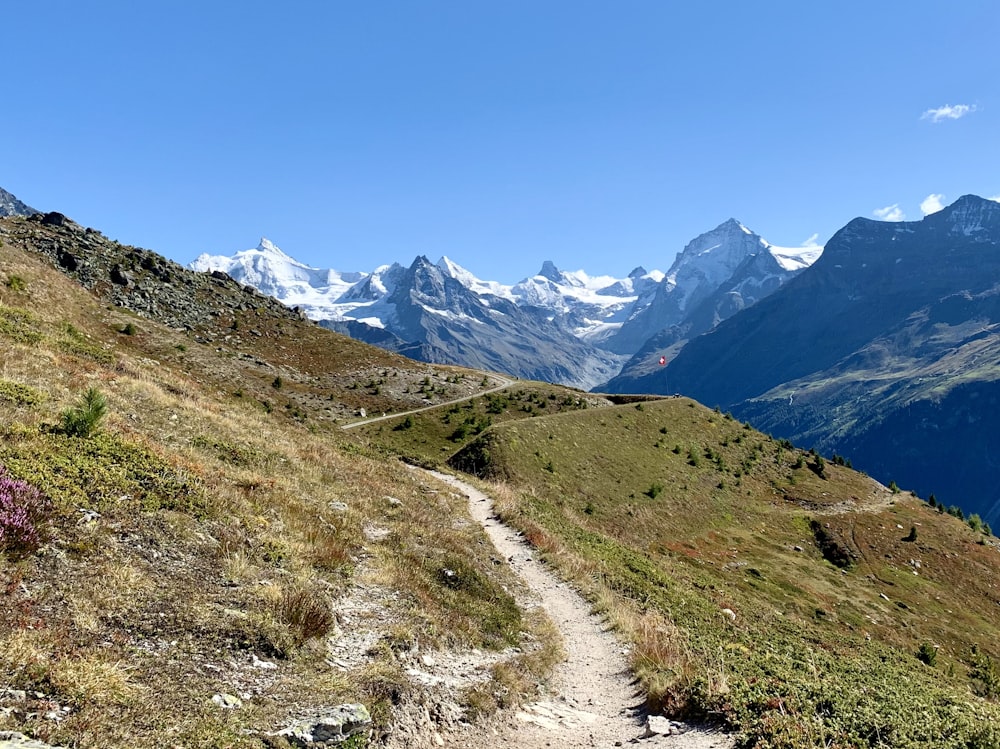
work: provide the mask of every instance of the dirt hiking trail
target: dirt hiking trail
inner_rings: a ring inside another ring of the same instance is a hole
[[[603,747],[634,746],[679,749],[732,749],[734,738],[714,729],[654,718],[648,728],[641,695],[637,692],[628,669],[627,648],[607,628],[600,618],[592,614],[588,603],[535,557],[534,551],[516,531],[497,520],[491,498],[474,487],[448,474],[429,472],[468,497],[472,518],[482,524],[497,550],[538,597],[539,603],[561,634],[567,659],[557,667],[548,686],[549,698],[526,705],[505,725],[485,730],[477,736],[453,736],[442,745],[472,749],[541,749],[551,747]]]

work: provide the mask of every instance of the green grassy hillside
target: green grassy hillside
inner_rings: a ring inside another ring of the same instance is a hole
[[[911,495],[894,492],[844,466],[771,439],[722,414],[683,398],[508,423],[490,428],[452,458],[452,465],[502,482],[505,518],[520,527],[557,567],[583,587],[634,644],[632,662],[653,703],[675,713],[720,717],[745,731],[747,743],[762,746],[996,746],[1000,612],[997,607],[1000,554],[994,539]]]

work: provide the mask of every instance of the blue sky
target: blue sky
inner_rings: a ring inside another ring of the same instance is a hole
[[[145,246],[185,264],[202,252],[232,254],[267,236],[291,255],[316,266],[365,271],[386,262],[447,255],[482,278],[512,282],[536,272],[545,258],[568,270],[623,275],[637,265],[664,270],[687,241],[733,215],[776,245],[796,246],[814,237],[822,243],[854,216],[919,219],[925,211],[967,193],[1000,196],[1000,4],[994,0],[812,3],[529,0],[228,2],[65,0],[38,4],[7,24],[0,185],[41,210],[58,210],[123,242]]]

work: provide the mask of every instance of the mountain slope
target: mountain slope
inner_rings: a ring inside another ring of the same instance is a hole
[[[414,344],[421,347],[417,354],[481,369],[509,373],[523,378],[549,381],[587,388],[617,370],[621,363],[616,358],[586,344],[541,311],[521,307],[510,300],[494,296],[480,296],[424,257],[418,257],[410,267],[400,274],[392,291],[377,301],[370,309],[378,308],[381,325],[409,347],[396,350],[414,351]]]
[[[996,691],[982,684],[995,667],[1000,620],[994,587],[1000,578],[997,540],[906,493],[895,493],[870,478],[779,441],[682,397],[577,411],[493,425],[449,459],[449,465],[491,480],[503,490],[500,516],[517,525],[551,563],[584,591],[632,643],[631,664],[649,693],[648,703],[675,713],[722,716],[739,731],[742,745],[801,747],[854,746],[994,746],[998,740]],[[446,414],[427,412],[403,432],[416,450]],[[428,439],[427,457],[442,455]]]
[[[0,187],[0,217],[13,216],[29,216],[39,212],[18,199],[12,194]]]
[[[432,741],[438,730],[456,728],[478,689],[480,710],[502,683],[519,694],[529,692],[556,650],[537,618],[516,608],[517,581],[505,566],[494,564],[486,537],[468,518],[465,501],[344,434],[338,425],[361,408],[399,410],[480,391],[484,373],[419,364],[324,330],[226,276],[193,273],[147,250],[119,245],[56,214],[44,217],[0,219],[0,280],[0,319],[0,630],[0,736],[14,730],[51,745],[105,747],[204,746],[264,749],[285,741],[275,734],[345,704],[367,706],[352,713],[375,743]],[[80,408],[90,387],[105,398],[108,412],[86,433],[67,430],[65,414]],[[415,669],[441,686],[438,690],[406,672]],[[460,679],[451,664],[462,660]]]
[[[998,518],[993,459],[962,468],[938,458],[940,443],[967,445],[968,432],[953,419],[930,418],[946,401],[950,410],[973,414],[989,403],[991,383],[997,379],[1000,349],[996,296],[1000,269],[1000,204],[967,195],[945,209],[918,222],[883,223],[857,218],[834,236],[815,265],[768,298],[721,324],[713,333],[691,341],[663,371],[651,389],[661,392],[679,391],[751,418],[762,428],[824,450],[848,453],[859,466],[962,506],[995,522]]]

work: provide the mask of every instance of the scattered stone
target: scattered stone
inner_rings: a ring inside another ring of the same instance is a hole
[[[0,749],[63,749],[63,748],[50,745],[30,738],[21,733],[8,731],[0,731]]]
[[[645,727],[645,731],[641,738],[649,738],[658,735],[670,735],[674,730],[670,720],[662,716],[651,715],[647,719]]]
[[[720,613],[728,617],[731,621],[735,621],[737,617],[735,612],[729,608],[723,608]]]
[[[798,545],[793,545],[793,550],[797,552],[803,552],[804,550],[802,546]]]
[[[328,504],[329,509],[334,512],[341,513],[346,513],[349,508],[347,504],[343,502],[337,501],[333,501]]]
[[[275,734],[287,738],[293,745],[305,748],[336,745],[358,735],[368,735],[371,729],[371,717],[367,708],[362,704],[344,704],[336,706],[317,714],[298,719],[293,723]]]
[[[252,664],[254,668],[265,670],[275,670],[279,667],[273,662],[259,659],[256,654],[252,654]]]
[[[386,496],[385,499],[391,507],[398,507],[403,505],[403,501],[395,497],[390,496]]]
[[[212,698],[213,703],[223,709],[236,709],[242,706],[242,702],[238,697],[224,693],[217,693]]]
[[[362,529],[367,541],[376,542],[383,540],[390,535],[389,529],[382,527],[367,525]]]

